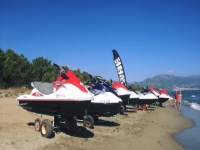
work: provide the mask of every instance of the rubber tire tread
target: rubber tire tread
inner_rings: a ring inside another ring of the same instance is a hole
[[[119,109],[119,112],[122,116],[124,113],[125,109],[123,105],[121,105]]]
[[[75,116],[73,117],[66,118],[68,119],[66,120],[71,122],[71,128],[69,129],[66,127],[67,132],[70,133],[74,133],[76,131],[77,127],[77,121]]]
[[[91,121],[89,122],[91,123],[88,127],[86,123],[86,127],[90,128],[91,129],[95,128],[94,127],[94,118],[92,116],[88,115],[87,114],[86,122],[89,121]]]
[[[42,137],[51,138],[53,135],[53,130],[54,128],[52,122],[48,119],[44,119],[41,124],[41,133]],[[42,125],[45,124],[46,126],[46,134],[43,134],[42,131]]]
[[[40,132],[41,130],[41,120],[42,119],[39,118],[35,119],[35,123],[38,121],[40,126],[38,131],[37,129],[36,131],[35,124],[34,124],[35,131]]]

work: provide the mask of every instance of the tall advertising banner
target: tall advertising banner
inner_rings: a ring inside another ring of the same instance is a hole
[[[119,81],[120,83],[127,87],[127,85],[125,73],[123,65],[120,57],[117,51],[116,50],[112,50],[113,54],[113,60],[117,70]]]

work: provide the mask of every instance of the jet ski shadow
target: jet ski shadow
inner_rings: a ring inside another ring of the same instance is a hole
[[[59,128],[54,130],[56,133],[61,132],[62,132],[68,135],[81,138],[90,138],[94,137],[94,133],[93,133],[85,128],[86,127],[81,126],[77,126],[75,130],[74,131],[70,131],[70,132],[65,129],[67,128]]]
[[[124,114],[120,114],[120,113],[117,115],[128,116],[127,112],[126,114],[125,112],[126,112],[128,111],[124,111],[124,113]]]
[[[56,134],[61,132],[71,136],[82,138],[90,138],[94,137],[94,133],[93,133],[85,128],[86,127],[78,126],[77,126],[75,130],[70,132],[65,129],[67,128],[63,127],[59,128],[55,128],[54,131],[53,135],[50,137],[49,137],[50,139],[55,137],[55,132]],[[30,122],[26,124],[29,126],[34,126],[34,122]]]
[[[157,107],[166,108],[166,106],[161,106],[157,105],[159,106]]]
[[[110,121],[99,119],[99,120],[95,122],[95,126],[110,126],[111,127],[120,126],[120,124],[112,121]]]
[[[30,122],[26,124],[29,126],[34,126],[34,122]]]

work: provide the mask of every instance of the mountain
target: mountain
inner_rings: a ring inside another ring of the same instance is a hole
[[[152,78],[148,78],[140,82],[133,82],[134,85],[138,85],[143,87],[147,87],[146,86],[158,88],[158,89],[163,88],[169,91],[176,90],[174,89],[181,90],[185,90],[200,89],[200,75],[191,75],[186,77],[180,76],[168,75],[160,74],[162,75],[157,75]]]

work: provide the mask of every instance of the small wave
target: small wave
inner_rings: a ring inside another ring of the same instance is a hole
[[[191,104],[189,101],[183,100],[183,105],[190,106]]]
[[[192,102],[191,103],[185,100],[184,99],[183,104],[192,108],[200,111],[200,104],[199,104]]]
[[[196,95],[192,95],[191,97],[196,97]]]
[[[191,103],[191,106],[189,107],[193,107],[192,108],[200,111],[200,105],[196,103]]]

